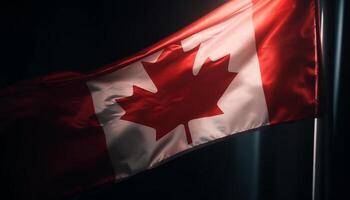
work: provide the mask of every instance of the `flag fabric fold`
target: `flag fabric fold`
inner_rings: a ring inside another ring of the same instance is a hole
[[[3,153],[8,162],[3,168],[7,169],[9,179],[15,180],[21,177],[23,181],[13,182],[14,187],[35,198],[43,194],[50,196],[60,196],[70,194],[108,183],[122,180],[144,170],[152,168],[180,153],[230,135],[262,126],[301,119],[315,116],[316,105],[315,86],[317,75],[317,58],[315,2],[311,0],[238,0],[228,2],[191,25],[137,54],[87,74],[73,73],[68,72],[41,77],[35,80],[22,82],[0,91],[0,121],[1,137],[11,151]]]

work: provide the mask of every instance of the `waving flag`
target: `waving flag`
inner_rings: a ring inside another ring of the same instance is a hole
[[[25,165],[28,172],[23,190],[34,196],[44,191],[51,195],[61,196],[103,184],[122,180],[141,171],[152,168],[172,158],[177,154],[233,134],[267,125],[301,119],[315,116],[316,105],[315,90],[317,60],[316,43],[315,3],[311,0],[236,0],[225,4],[191,25],[137,54],[89,74],[63,73],[42,77],[32,81],[23,82],[0,91],[1,134],[17,133],[20,140],[18,144],[18,165]]]

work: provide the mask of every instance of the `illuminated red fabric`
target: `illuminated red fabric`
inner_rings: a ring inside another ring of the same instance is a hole
[[[256,31],[256,43],[265,94],[269,112],[269,119],[272,124],[280,122],[305,118],[315,116],[315,110],[316,104],[315,95],[316,67],[317,62],[315,30],[316,25],[315,20],[315,1],[299,1],[291,0],[279,1],[269,0],[264,1],[254,0],[254,23]]]

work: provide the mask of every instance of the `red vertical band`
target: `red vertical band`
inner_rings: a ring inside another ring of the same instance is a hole
[[[257,52],[261,71],[263,86],[269,113],[270,124],[279,122],[293,120],[315,116],[315,109],[316,105],[315,94],[316,64],[317,65],[315,30],[316,29],[315,18],[315,5],[313,0],[253,0],[254,9],[253,18],[255,28]]]

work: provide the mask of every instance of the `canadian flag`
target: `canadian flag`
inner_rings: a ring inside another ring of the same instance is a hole
[[[17,141],[16,152],[16,165],[26,165],[20,169],[26,183],[18,187],[34,197],[44,190],[49,194],[59,196],[104,184],[122,180],[144,170],[152,168],[170,159],[175,155],[206,144],[211,141],[258,127],[315,116],[316,109],[315,86],[317,75],[317,53],[315,7],[315,0],[236,0],[227,3],[180,31],[137,54],[88,74],[70,73],[59,73],[20,83],[1,91],[0,96],[0,128],[3,135],[16,134],[12,138]]]

